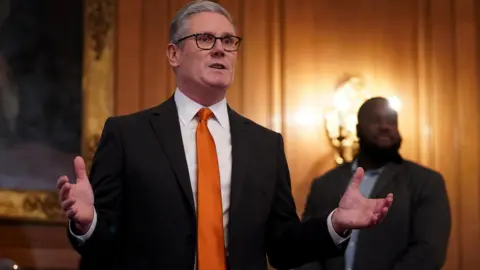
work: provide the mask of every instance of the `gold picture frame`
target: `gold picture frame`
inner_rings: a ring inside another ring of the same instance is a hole
[[[114,57],[116,8],[116,0],[84,0],[83,21],[84,30],[82,92],[83,103],[82,122],[82,155],[89,167],[106,118],[113,114],[113,107],[114,95],[113,91],[114,81]],[[0,190],[0,219],[46,222],[65,222],[66,218],[60,207],[57,192],[50,192],[30,190]]]

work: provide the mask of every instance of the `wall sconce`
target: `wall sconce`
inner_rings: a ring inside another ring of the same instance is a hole
[[[358,150],[358,139],[356,135],[357,114],[359,107],[371,96],[365,89],[364,81],[358,77],[348,77],[344,80],[336,87],[333,103],[333,109],[326,113],[325,125],[328,137],[335,148],[335,163],[340,164],[347,162],[352,161]]]

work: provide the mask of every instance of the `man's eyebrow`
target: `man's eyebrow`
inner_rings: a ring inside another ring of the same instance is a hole
[[[235,34],[231,32],[224,32],[223,31],[222,36],[235,36]]]
[[[220,35],[220,37],[231,36],[235,36],[235,34],[231,32],[222,32]],[[204,34],[208,34],[216,36],[213,32],[209,31],[205,31],[201,32],[198,32]]]

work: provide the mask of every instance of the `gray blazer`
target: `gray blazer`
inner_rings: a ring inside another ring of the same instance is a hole
[[[397,163],[388,165],[382,172],[373,189],[371,198],[385,197],[391,191],[394,195],[394,201],[388,214],[384,221],[375,227],[361,231],[358,238],[353,270],[436,270],[441,269],[445,261],[451,226],[451,216],[449,202],[443,177],[439,173],[406,160]],[[308,219],[335,208],[344,192],[353,174],[351,163],[347,163],[332,170],[313,181],[302,219]],[[306,265],[296,270],[345,270],[344,256]]]

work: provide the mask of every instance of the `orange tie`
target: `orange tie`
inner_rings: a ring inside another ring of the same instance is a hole
[[[206,107],[198,111],[199,122],[196,130],[197,150],[198,173],[197,186],[197,207],[198,229],[198,270],[226,270],[224,241],[223,220],[221,195],[220,176],[215,143],[208,129],[207,120],[213,116],[212,111]]]

